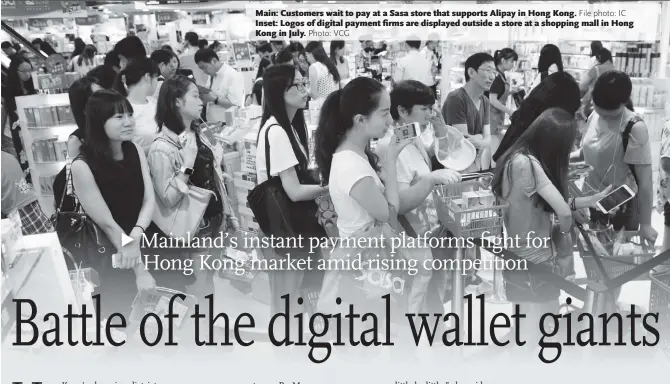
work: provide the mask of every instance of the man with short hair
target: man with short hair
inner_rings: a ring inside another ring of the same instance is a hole
[[[396,68],[393,74],[393,81],[397,84],[405,80],[413,80],[418,81],[431,88],[435,85],[435,80],[432,71],[432,62],[423,54],[419,50],[421,46],[421,41],[417,40],[409,40],[405,42],[406,55],[398,60]]]
[[[496,76],[496,69],[493,57],[487,53],[476,53],[468,58],[465,63],[465,75],[466,85],[449,93],[443,105],[442,111],[446,123],[460,130],[464,135],[477,149],[477,159],[468,171],[488,169],[491,163],[491,153],[490,149],[491,139],[489,116],[490,110],[490,104],[484,92],[489,90]]]
[[[476,53],[468,58],[465,63],[465,75],[466,85],[449,93],[442,109],[446,124],[458,129],[477,149],[477,156],[474,162],[465,172],[469,172],[489,169],[491,165],[491,139],[489,115],[490,111],[489,101],[484,92],[489,90],[496,76],[497,70],[494,63],[494,58],[487,53]],[[468,285],[479,285],[479,292],[490,290],[493,286],[476,275],[474,270],[466,271],[468,276],[466,281]],[[464,256],[471,260],[480,259],[481,255],[479,249],[468,248]]]
[[[214,122],[225,121],[225,111],[233,106],[244,107],[245,96],[244,77],[228,64],[219,60],[218,55],[212,49],[206,48],[196,52],[194,59],[199,69],[212,78],[209,85],[210,92],[201,94],[202,100],[207,103],[206,112],[207,121],[211,123]]]
[[[209,80],[207,74],[200,69],[195,60],[195,55],[199,49],[198,42],[199,44],[199,36],[194,32],[187,32],[184,36],[184,50],[179,58],[180,64],[180,69],[191,70],[196,84],[203,86],[208,86]]]

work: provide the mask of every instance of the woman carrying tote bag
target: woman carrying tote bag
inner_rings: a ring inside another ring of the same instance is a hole
[[[308,101],[308,85],[300,73],[292,66],[277,65],[266,69],[263,76],[263,88],[265,108],[259,132],[256,159],[256,167],[258,186],[249,195],[250,205],[265,235],[286,236],[291,234],[316,235],[305,232],[318,232],[316,217],[309,217],[311,209],[316,215],[316,198],[327,191],[327,187],[320,186],[317,178],[311,176],[308,170],[309,155],[308,150],[307,131],[302,110]],[[272,314],[284,310],[284,300],[280,297],[290,293],[291,303],[296,311],[303,311],[296,302],[298,292],[308,283],[304,271],[269,271]],[[265,257],[284,259],[289,250],[283,249],[264,249]],[[282,211],[287,219],[278,221],[271,217],[274,208]],[[290,250],[292,257],[315,257],[302,250]],[[275,198],[267,198],[271,194],[283,202],[282,207],[269,205]],[[286,212],[302,211],[301,215],[294,220]],[[315,284],[320,285],[320,279],[314,276]],[[325,231],[321,228],[321,236],[326,237]]]
[[[188,240],[184,244],[195,238],[216,237],[229,229],[235,230],[239,227],[238,220],[234,215],[224,184],[224,176],[220,166],[221,162],[205,136],[201,134],[196,122],[199,121],[203,105],[196,84],[184,76],[178,75],[164,81],[159,94],[156,113],[156,122],[160,130],[148,153],[148,162],[156,197],[156,208],[152,220],[164,234],[179,240]],[[198,248],[190,248],[188,253],[219,255],[213,252],[198,252]],[[197,277],[200,271],[195,271]]]

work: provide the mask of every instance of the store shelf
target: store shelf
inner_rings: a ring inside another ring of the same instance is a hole
[[[68,116],[63,122],[53,120],[53,125],[47,125],[35,124],[34,117],[28,118],[28,111],[49,107],[56,107],[65,114],[69,109],[69,94],[39,94],[37,95],[23,96],[16,99],[19,118],[22,129],[23,142],[33,182],[33,187],[37,195],[42,210],[49,216],[55,212],[55,207],[53,191],[44,187],[50,187],[49,183],[44,186],[42,180],[51,180],[67,163],[67,147],[66,142],[69,136],[77,127]],[[44,143],[53,145],[47,149],[40,146]],[[40,148],[39,154],[34,151],[36,147]]]
[[[76,308],[78,304],[59,240],[56,233],[49,233],[22,237],[17,241],[14,247],[17,256],[7,270],[3,282],[9,290],[15,299],[31,299],[37,308],[35,317],[38,328],[52,328],[49,324],[38,320],[43,318],[48,313],[66,314],[69,304]],[[59,327],[60,339],[67,340],[68,327]],[[4,339],[5,346],[9,346],[10,340],[16,338],[11,336]],[[27,327],[23,329],[29,332],[30,328]],[[14,332],[19,331],[12,327]],[[78,334],[75,329],[73,334]]]

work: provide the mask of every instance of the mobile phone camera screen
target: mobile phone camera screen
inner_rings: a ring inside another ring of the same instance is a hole
[[[633,197],[629,191],[623,187],[620,187],[599,201],[604,210],[609,212],[615,208],[628,200]]]

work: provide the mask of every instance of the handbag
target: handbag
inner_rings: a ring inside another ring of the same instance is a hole
[[[560,294],[560,289],[537,274],[529,270],[503,269],[505,292],[506,297],[510,302],[517,303],[541,303],[559,299]],[[555,265],[549,266],[545,264],[539,264],[537,267],[546,268],[546,272],[555,273],[557,268]]]
[[[73,196],[75,205],[73,210],[62,210],[68,188],[63,188],[60,201],[55,213],[51,218],[64,254],[68,256],[66,260],[69,270],[78,268],[95,267],[99,267],[98,263],[99,257],[112,254],[116,249],[109,240],[104,232],[86,214],[76,196]],[[66,170],[67,182],[74,192],[71,170]]]
[[[391,211],[391,223],[384,223],[378,222],[371,228],[356,236],[368,239],[387,239],[380,242],[380,247],[363,247],[347,248],[337,247],[330,254],[328,263],[338,265],[340,260],[344,261],[360,259],[362,265],[358,268],[326,269],[323,283],[318,300],[318,309],[320,313],[341,313],[346,311],[349,305],[366,312],[382,314],[384,319],[385,302],[381,297],[389,294],[392,322],[403,323],[407,307],[408,297],[411,287],[411,277],[406,270],[378,269],[370,264],[370,260],[381,260],[408,259],[406,253],[401,249],[396,249],[394,254],[391,248],[389,239],[396,237],[398,232],[395,209],[389,205]],[[342,298],[342,304],[336,305],[336,298]]]
[[[202,221],[206,209],[214,192],[188,184],[188,190],[176,206],[172,207],[165,206],[160,199],[156,199],[155,209],[153,213],[152,220],[164,234],[172,238],[185,240],[190,238],[196,234]],[[174,143],[161,137],[156,140],[162,140],[176,146]]]
[[[279,176],[270,176],[270,144],[268,136],[272,125],[265,130],[265,148],[267,180],[257,185],[248,194],[247,198],[248,206],[252,211],[263,233],[267,236],[272,235],[283,238],[296,238],[300,236],[307,238],[315,237],[322,238],[328,236],[318,221],[318,207],[316,201],[292,201],[285,191]],[[315,177],[300,164],[295,166],[300,184],[318,184]],[[293,147],[295,154],[297,148]]]

